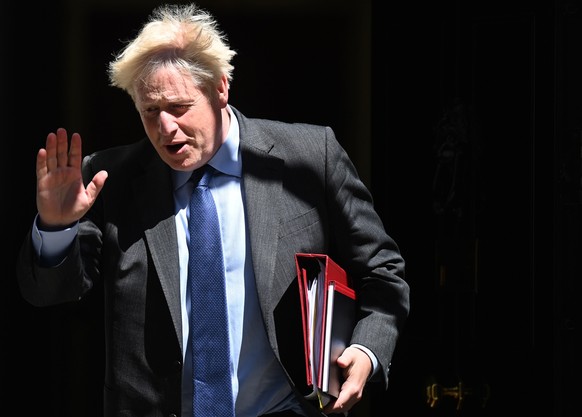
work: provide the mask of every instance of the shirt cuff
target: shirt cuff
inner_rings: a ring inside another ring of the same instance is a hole
[[[376,357],[372,352],[371,350],[364,346],[359,344],[352,344],[351,347],[355,347],[361,350],[366,353],[369,357],[371,361],[372,365],[372,371],[369,376],[368,380],[377,372],[378,368],[378,361]]]
[[[39,229],[37,223],[38,213],[34,220],[32,234],[32,242],[36,253],[44,265],[55,265],[62,261],[67,250],[77,234],[78,230],[78,222],[62,230],[54,231],[44,231]]]

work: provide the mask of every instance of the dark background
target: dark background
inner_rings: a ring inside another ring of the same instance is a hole
[[[580,415],[581,330],[582,100],[581,96],[582,6],[579,1],[471,0],[415,1],[348,0],[214,1],[199,1],[215,15],[237,52],[230,102],[248,116],[331,125],[375,196],[376,206],[390,234],[397,240],[407,261],[407,278],[411,286],[411,316],[396,352],[389,392],[369,391],[355,411],[359,417],[484,416],[535,415],[572,417]],[[13,269],[17,250],[35,214],[35,156],[49,132],[61,126],[82,133],[86,152],[142,138],[142,126],[128,96],[107,85],[106,66],[123,41],[132,37],[156,1],[54,1],[37,5],[9,0],[0,5],[1,29],[2,133],[1,211],[5,226],[0,292],[1,416],[13,414],[52,417],[97,417],[100,413],[103,344],[98,291],[78,305],[37,309],[21,300]]]

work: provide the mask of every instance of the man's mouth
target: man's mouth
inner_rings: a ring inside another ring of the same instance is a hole
[[[176,144],[166,145],[167,150],[172,153],[176,153],[183,147],[183,143],[178,143],[180,144]]]

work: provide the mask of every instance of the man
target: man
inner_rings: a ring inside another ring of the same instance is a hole
[[[109,65],[110,84],[126,91],[134,101],[148,139],[82,157],[81,136],[61,128],[47,136],[46,146],[37,153],[37,216],[18,259],[19,283],[23,295],[32,305],[43,306],[79,300],[98,282],[104,282],[106,362],[104,389],[104,416],[192,416],[197,393],[191,329],[203,305],[189,294],[188,244],[201,236],[190,236],[188,201],[195,185],[189,179],[195,171],[211,165],[214,173],[208,185],[218,212],[224,265],[228,319],[230,383],[213,390],[232,401],[237,417],[345,414],[361,399],[365,385],[376,381],[387,386],[391,357],[409,309],[409,289],[404,279],[404,263],[396,243],[387,235],[373,206],[372,198],[329,127],[287,123],[247,118],[229,103],[229,86],[232,79],[232,51],[212,16],[194,4],[158,7],[138,34]],[[353,278],[358,304],[357,321],[350,344],[337,361],[345,377],[339,396],[323,407],[305,399],[304,352],[300,338],[294,330],[299,317],[294,257],[297,252],[326,253]]]

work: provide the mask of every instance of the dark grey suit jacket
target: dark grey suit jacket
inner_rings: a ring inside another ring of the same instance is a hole
[[[246,209],[256,283],[265,326],[272,348],[287,371],[292,386],[301,399],[305,388],[304,356],[301,342],[294,256],[298,252],[327,253],[354,278],[359,303],[359,318],[351,341],[369,347],[378,358],[381,369],[378,380],[387,386],[389,366],[398,336],[409,310],[409,289],[404,279],[404,262],[396,244],[386,233],[380,219],[374,210],[371,195],[359,178],[352,163],[328,127],[249,119],[233,108],[240,125],[241,148]],[[105,416],[157,416],[180,415],[182,341],[177,242],[170,168],[159,158],[148,139],[136,143],[99,152],[86,157],[82,165],[85,181],[104,168],[109,174],[106,184],[94,206],[80,224],[79,233],[64,261],[55,267],[42,267],[33,253],[30,236],[26,238],[18,262],[18,279],[22,294],[33,305],[44,306],[79,300],[100,280],[104,289],[106,360],[104,392]],[[306,413],[313,416],[322,415],[304,401]]]

